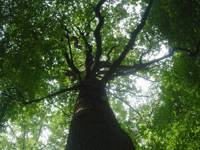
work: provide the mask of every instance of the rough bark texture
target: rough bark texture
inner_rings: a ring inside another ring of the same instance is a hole
[[[109,105],[106,95],[105,89],[101,82],[97,80],[91,81],[89,80],[81,84],[79,96],[77,102],[74,115],[72,119],[70,129],[66,150],[133,150],[135,149],[130,138],[120,127]]]

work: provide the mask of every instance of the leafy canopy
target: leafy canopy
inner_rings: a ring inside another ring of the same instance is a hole
[[[77,92],[76,85],[90,75],[109,83],[107,88],[110,101],[122,126],[133,138],[141,149],[199,149],[199,131],[199,72],[199,48],[200,30],[198,22],[200,9],[198,0],[187,1],[173,0],[155,0],[153,4],[144,0],[139,1],[133,0],[110,1],[78,0],[63,1],[59,0],[6,0],[0,2],[0,103],[0,124],[3,130],[0,136],[0,148],[5,149],[33,147],[37,149],[41,148],[50,149],[59,149],[64,146],[68,126]],[[136,78],[147,78],[149,83],[153,80],[151,92],[141,98],[142,93],[137,87]],[[133,102],[128,100],[131,96],[143,101],[145,96],[149,103],[133,108]],[[158,56],[163,45],[171,50],[166,55]],[[165,59],[174,55],[173,59],[160,63]],[[50,135],[44,140],[45,131]]]

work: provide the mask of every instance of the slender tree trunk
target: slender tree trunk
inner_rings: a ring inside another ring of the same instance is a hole
[[[88,80],[81,85],[79,95],[75,109],[74,115],[71,122],[68,140],[66,150],[134,150],[134,147],[132,143],[130,138],[120,127],[109,105],[106,95],[105,89],[101,82],[97,80]]]

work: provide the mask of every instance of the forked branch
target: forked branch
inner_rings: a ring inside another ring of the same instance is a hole
[[[86,76],[89,76],[91,71],[91,69],[93,62],[92,47],[92,46],[88,41],[86,36],[88,36],[84,34],[79,27],[75,27],[78,29],[79,33],[81,36],[84,42],[86,50],[85,53],[86,56],[85,63],[86,72]]]
[[[72,52],[70,40],[69,33],[69,32],[66,28],[67,34],[66,32],[66,37],[68,42],[69,54],[67,51],[64,55],[65,59],[67,63],[70,68],[74,73],[75,74],[79,77],[80,75],[80,71],[79,70],[74,64]]]

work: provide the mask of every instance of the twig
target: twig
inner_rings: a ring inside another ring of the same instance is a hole
[[[108,52],[106,56],[107,56],[107,62],[111,61],[110,60],[110,55],[112,52],[117,46],[112,46]]]
[[[133,75],[139,78],[143,78],[143,79],[153,83],[157,83],[159,81],[152,80],[146,77],[138,75],[139,74],[135,74]]]
[[[129,104],[130,103],[122,99],[114,94],[110,93],[115,99],[116,97],[116,100],[118,100],[123,103],[125,104],[133,111],[143,120],[143,119],[142,115]]]

